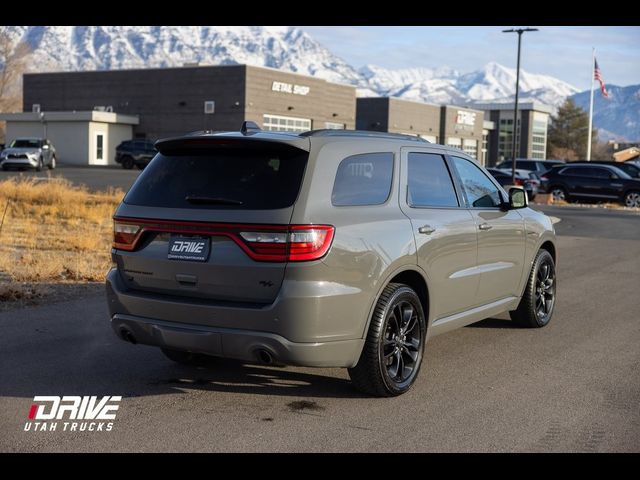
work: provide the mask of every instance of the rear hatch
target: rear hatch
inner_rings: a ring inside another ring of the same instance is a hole
[[[301,186],[308,157],[307,142],[296,144],[245,138],[209,136],[161,142],[157,143],[158,154],[141,174],[125,197],[114,218],[114,257],[125,284],[133,290],[205,300],[266,304],[274,301],[282,284],[287,257],[283,249],[288,237],[293,207]]]

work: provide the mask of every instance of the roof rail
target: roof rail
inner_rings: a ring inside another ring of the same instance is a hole
[[[361,136],[381,138],[410,140],[419,142],[432,143],[416,135],[383,132],[360,130],[325,129],[319,129],[317,130],[312,130],[298,134],[301,137],[317,137],[340,136]]]

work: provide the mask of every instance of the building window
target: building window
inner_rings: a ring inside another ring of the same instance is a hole
[[[96,160],[103,160],[104,158],[104,135],[102,134],[96,134]]]
[[[446,140],[446,145],[452,147],[460,149],[462,149],[462,141],[460,138],[452,137],[448,137]]]
[[[335,130],[341,129],[345,129],[345,125],[344,123],[332,122],[325,122],[325,129],[337,129]]]
[[[463,142],[463,146],[462,148],[464,152],[475,159],[477,159],[477,142],[476,140],[468,139],[464,139]]]
[[[486,167],[488,158],[487,159],[488,151],[488,145],[489,131],[485,129],[486,130],[483,130],[482,140],[482,144],[480,160],[482,165]]]
[[[311,120],[302,118],[281,116],[277,115],[265,114],[263,117],[263,130],[269,131],[292,132],[305,132],[311,130]]]

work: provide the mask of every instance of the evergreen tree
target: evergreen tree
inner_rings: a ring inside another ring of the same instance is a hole
[[[559,108],[557,114],[552,117],[548,135],[548,146],[549,158],[564,160],[585,160],[587,152],[588,130],[588,126],[589,120],[588,113],[576,105],[572,99],[567,99]],[[597,142],[597,135],[594,129],[592,136],[592,148]]]

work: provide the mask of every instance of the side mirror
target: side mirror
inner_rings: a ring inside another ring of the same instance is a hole
[[[45,144],[43,146],[42,144],[42,149],[46,150],[49,149],[49,145]]]
[[[526,208],[528,205],[528,198],[526,192],[521,188],[513,187],[509,189],[509,209],[517,209]]]

